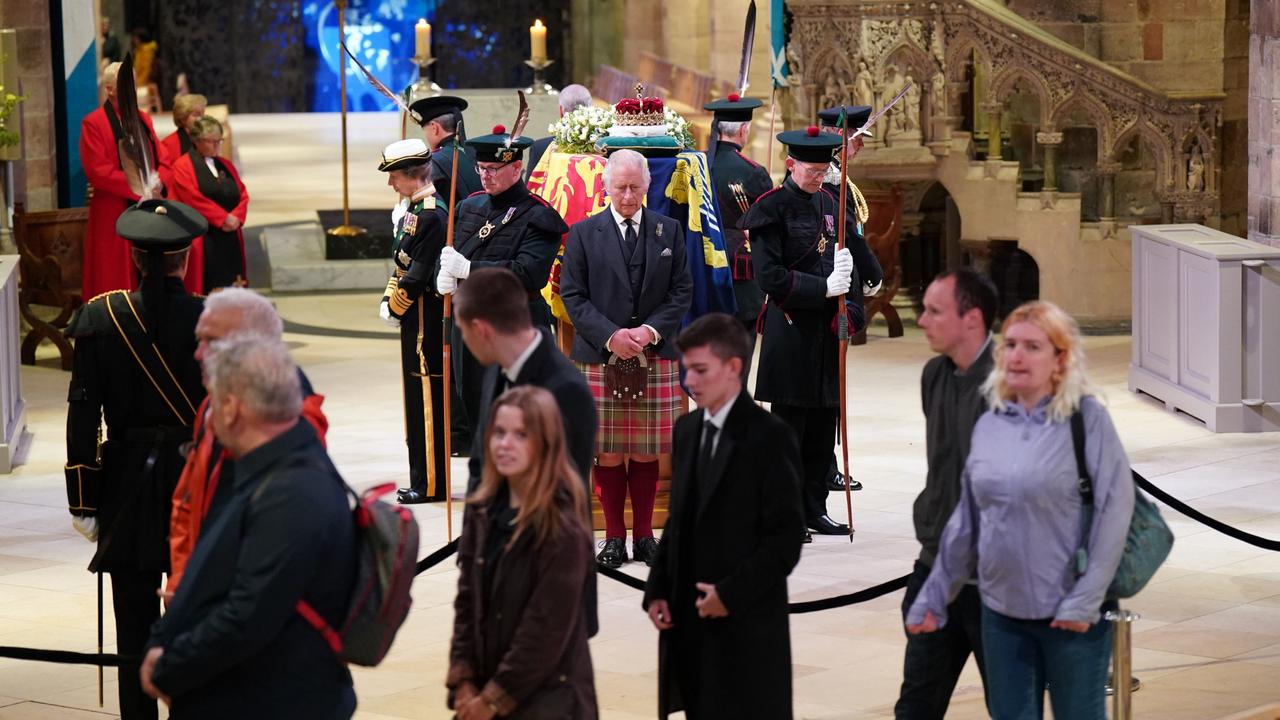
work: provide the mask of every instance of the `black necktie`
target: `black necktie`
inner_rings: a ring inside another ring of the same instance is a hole
[[[716,437],[718,430],[711,420],[707,418],[704,422],[703,437],[699,457],[699,470],[703,472],[709,469],[714,452]]]
[[[624,221],[626,228],[624,238],[624,242],[629,256],[634,253],[638,240],[638,236],[635,227],[635,221],[629,218]]]

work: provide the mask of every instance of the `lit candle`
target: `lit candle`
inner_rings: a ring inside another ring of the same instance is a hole
[[[530,27],[531,59],[536,62],[541,62],[546,61],[547,57],[546,46],[546,28],[542,23],[540,19],[536,19],[534,25]]]
[[[417,57],[424,58],[429,58],[431,55],[431,27],[425,19],[420,19],[415,26],[415,53]]]

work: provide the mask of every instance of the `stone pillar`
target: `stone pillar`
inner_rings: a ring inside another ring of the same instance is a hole
[[[1115,218],[1115,178],[1121,168],[1121,164],[1113,161],[1097,163],[1096,172],[1100,180],[1099,198],[1101,203],[1100,213],[1100,222],[1113,222]]]
[[[1044,179],[1043,192],[1057,191],[1056,164],[1056,149],[1063,141],[1063,132],[1044,131],[1036,133],[1036,142],[1042,146],[1044,155]]]
[[[1249,57],[1250,79],[1249,101],[1249,142],[1248,237],[1252,240],[1280,248],[1280,8],[1274,0],[1251,0]]]
[[[20,157],[12,164],[14,195],[10,202],[23,202],[29,211],[50,210],[57,208],[56,175],[56,130],[53,118],[53,82],[48,0],[32,0],[21,2],[0,2],[0,27],[16,29],[17,48],[14,56],[3,59],[7,63],[16,63],[18,87],[4,90],[23,94],[26,98],[10,118],[11,126],[17,128],[21,134]]]
[[[1001,160],[1001,121],[1002,103],[989,101],[982,103],[981,109],[986,118],[987,144],[987,161]]]

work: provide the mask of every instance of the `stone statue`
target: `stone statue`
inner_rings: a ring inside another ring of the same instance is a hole
[[[931,109],[933,117],[940,117],[946,115],[947,96],[947,84],[945,76],[943,72],[939,71],[934,74],[931,79]]]
[[[920,88],[914,81],[912,75],[908,74],[904,80],[909,86],[901,104],[903,119],[902,126],[905,131],[920,131],[920,107],[922,94]]]
[[[845,103],[847,95],[847,88],[842,80],[837,79],[835,72],[833,71],[828,74],[824,84],[824,88],[820,100],[820,109],[840,105]]]
[[[873,84],[873,78],[865,60],[860,60],[858,69],[854,81],[853,104],[875,107],[875,94]]]
[[[903,89],[904,81],[900,68],[895,65],[891,65],[887,74],[884,85],[884,99],[886,103]],[[902,101],[890,111],[890,131],[895,134],[907,131],[906,109],[904,105],[906,100]]]
[[[1187,185],[1187,191],[1200,192],[1205,189],[1205,161],[1200,147],[1197,142],[1193,149],[1189,163]]]
[[[796,115],[808,117],[812,112],[805,86],[803,68],[800,58],[792,45],[788,45],[785,50],[789,72],[787,79],[794,111]]]

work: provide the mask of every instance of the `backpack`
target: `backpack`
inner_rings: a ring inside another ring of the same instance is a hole
[[[411,604],[410,588],[415,576],[420,531],[412,513],[406,508],[383,502],[379,498],[395,489],[395,483],[386,483],[369,489],[359,496],[347,485],[347,492],[356,500],[353,511],[358,549],[356,579],[344,618],[339,629],[332,628],[308,602],[299,599],[296,609],[309,624],[319,631],[335,654],[343,661],[363,666],[377,666],[386,655],[397,632],[405,620]]]

